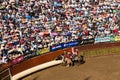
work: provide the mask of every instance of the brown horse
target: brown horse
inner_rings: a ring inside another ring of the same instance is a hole
[[[64,60],[66,64],[67,67],[72,66],[73,63],[71,59],[69,58],[65,58],[65,60]]]

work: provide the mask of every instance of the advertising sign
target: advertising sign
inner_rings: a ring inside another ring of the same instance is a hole
[[[39,54],[43,54],[49,52],[50,52],[50,47],[46,47],[48,48],[40,49],[38,52],[38,56]]]
[[[63,44],[58,44],[56,45],[50,46],[50,51],[54,51],[59,50],[63,48],[63,45],[62,47]]]
[[[95,38],[95,43],[106,42],[110,42],[110,39],[112,38],[108,37],[105,37],[101,38]]]

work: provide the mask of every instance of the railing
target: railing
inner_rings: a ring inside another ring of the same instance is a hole
[[[5,69],[4,70],[0,72],[0,80],[11,80],[11,73],[9,68]]]

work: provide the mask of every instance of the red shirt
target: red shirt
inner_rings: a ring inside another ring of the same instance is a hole
[[[13,43],[9,43],[9,47],[12,48],[13,47]]]
[[[20,43],[22,44],[26,41],[24,39],[20,39]]]
[[[70,54],[66,54],[66,56],[65,57],[70,59],[72,55]]]

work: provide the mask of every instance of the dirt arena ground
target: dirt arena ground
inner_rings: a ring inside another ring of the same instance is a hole
[[[112,55],[110,56],[105,56],[97,57],[86,59],[86,63],[81,65],[76,65],[72,67],[68,67],[62,66],[60,65],[45,69],[45,70],[40,71],[28,76],[21,80],[120,80],[120,55]]]

